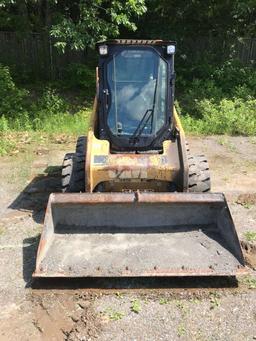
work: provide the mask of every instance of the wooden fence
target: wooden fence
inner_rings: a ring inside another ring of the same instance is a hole
[[[64,54],[59,52],[54,46],[54,44],[47,34],[30,33],[25,36],[14,32],[6,32],[0,31],[0,62],[11,67],[18,74],[20,78],[29,79],[33,77],[37,79],[62,79],[66,68],[71,63],[84,63],[94,53],[91,51],[75,51],[67,50]],[[204,37],[200,37],[196,40],[186,40],[178,43],[178,53],[182,54],[185,51],[191,51],[190,55],[194,58],[199,58],[206,51],[211,51],[211,53],[218,55],[220,59],[234,58],[238,59],[244,64],[255,64],[256,56],[256,38],[241,38],[231,42],[227,42],[219,39],[211,39]]]
[[[242,64],[247,65],[255,65],[256,57],[256,38],[240,38],[227,40],[218,38],[199,37],[195,40],[187,39],[178,43],[178,48],[180,48],[180,52],[182,55],[182,51],[190,52],[189,55],[194,59],[200,59],[202,56],[202,54],[211,55],[211,57],[215,57],[215,60],[219,62],[224,61],[228,59],[238,59]]]
[[[67,50],[64,54],[59,52],[54,46],[53,42],[48,35],[44,34],[31,33],[25,36],[21,36],[17,33],[13,32],[4,32],[0,31],[0,62],[11,67],[15,72],[19,73],[19,77],[24,78],[24,79],[34,77],[38,79],[57,79],[62,78],[65,68],[71,63],[85,63],[87,53],[82,51],[75,51]]]

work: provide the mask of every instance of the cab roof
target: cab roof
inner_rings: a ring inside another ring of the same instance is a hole
[[[144,40],[126,39],[116,39],[112,40],[108,40],[96,43],[97,48],[98,46],[103,44],[110,45],[155,45],[166,46],[172,44],[172,45],[176,45],[176,43],[175,41],[167,40]]]

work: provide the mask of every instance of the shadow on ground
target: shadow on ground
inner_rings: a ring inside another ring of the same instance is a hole
[[[45,211],[50,193],[55,192],[61,192],[61,166],[50,166],[45,169],[43,173],[36,176],[24,189],[10,205],[9,208],[19,211],[31,212],[33,219],[36,223],[42,224],[44,219]],[[40,235],[23,239],[23,278],[26,283],[26,287],[30,287],[32,282],[32,274],[35,268],[36,254],[38,246]]]
[[[61,192],[61,166],[50,166],[45,169],[43,174],[40,174],[33,179],[10,205],[9,208],[16,210],[23,211],[31,211],[34,221],[38,223],[42,223],[43,221],[45,211],[50,193],[55,192]]]
[[[31,287],[33,281],[32,276],[33,273],[35,269],[36,261],[36,255],[40,237],[40,235],[37,235],[37,236],[24,239],[23,242],[23,278],[26,283],[26,288]]]
[[[32,285],[32,289],[86,289],[138,289],[172,289],[179,288],[183,289],[202,288],[234,288],[238,287],[238,282],[235,276],[227,277],[215,277],[211,276],[207,277],[198,276],[196,277],[136,277],[114,278],[100,278],[96,277],[86,278],[42,278],[34,279]]]

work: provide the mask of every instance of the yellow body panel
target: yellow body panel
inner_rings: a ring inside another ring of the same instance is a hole
[[[88,133],[87,144],[86,169],[86,192],[92,192],[101,183],[105,183],[108,187],[108,191],[115,191],[143,189],[157,191],[163,191],[167,190],[167,186],[172,182],[177,183],[184,191],[184,172],[187,168],[185,144],[185,138],[183,129],[175,108],[174,109],[174,124],[179,134],[179,139],[175,139],[175,141],[167,140],[163,142],[163,151],[160,155],[158,152],[146,153],[111,153],[110,148],[110,143],[106,140],[101,140],[96,137],[94,133],[97,116],[97,100],[95,99],[91,125]]]

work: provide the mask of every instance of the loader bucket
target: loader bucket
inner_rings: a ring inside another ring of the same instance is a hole
[[[74,277],[165,276],[233,276],[244,271],[244,261],[239,242],[229,210],[224,195],[217,193],[212,194],[168,193],[82,193],[80,194],[51,194],[49,200],[42,234],[39,246],[34,277]]]

